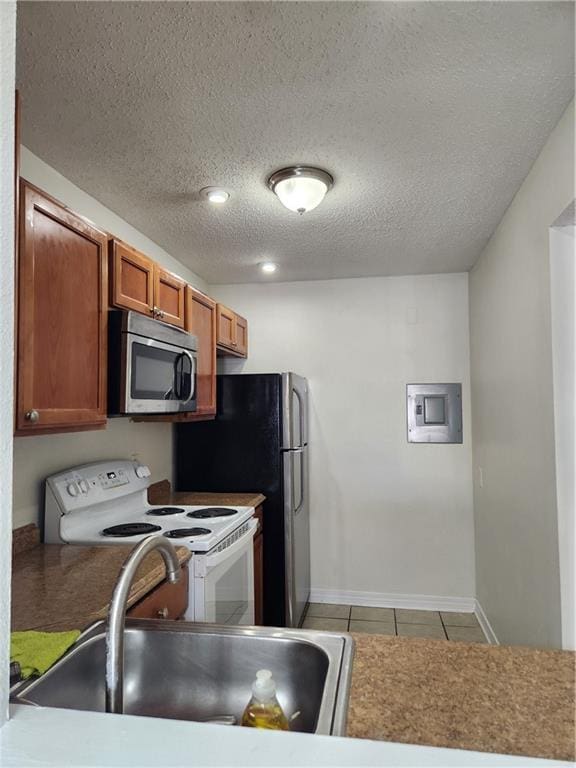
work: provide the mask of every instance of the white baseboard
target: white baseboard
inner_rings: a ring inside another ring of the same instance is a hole
[[[474,612],[483,631],[490,644],[500,645],[495,633],[479,601],[475,599],[475,608]]]
[[[475,598],[451,597],[429,595],[367,592],[347,590],[339,591],[320,589],[311,589],[310,602],[379,607],[398,608],[424,610],[462,612],[474,612],[477,604]]]

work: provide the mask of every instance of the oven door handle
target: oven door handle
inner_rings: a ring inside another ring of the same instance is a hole
[[[246,546],[253,539],[259,524],[257,518],[251,518],[249,522],[249,529],[239,539],[230,546],[220,552],[205,557],[205,562],[204,562],[206,569],[215,567]]]

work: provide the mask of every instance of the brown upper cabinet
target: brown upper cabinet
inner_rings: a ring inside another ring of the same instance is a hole
[[[182,280],[171,273],[155,265],[154,274],[154,289],[156,306],[161,320],[184,329],[185,321],[185,295],[186,283]]]
[[[185,327],[185,296],[186,282],[162,268],[152,260],[135,249],[113,238],[110,242],[111,279],[110,303],[114,306],[150,315],[181,328]]]
[[[154,309],[154,263],[142,254],[129,246],[117,240],[110,240],[111,278],[111,296],[110,300],[112,305],[146,314],[152,314]]]
[[[61,204],[22,180],[20,190],[20,205],[18,253],[16,399],[15,429],[19,435],[101,428],[106,422],[107,308],[107,235]]]
[[[221,304],[217,304],[217,346],[218,350],[221,355],[229,355],[241,357],[247,357],[248,339],[247,321],[232,310]]]
[[[216,301],[187,285],[186,292],[186,320],[185,329],[196,336],[198,340],[197,375],[196,379],[197,395],[197,409],[195,413],[190,414],[189,418],[193,419],[195,414],[204,416],[216,414]]]

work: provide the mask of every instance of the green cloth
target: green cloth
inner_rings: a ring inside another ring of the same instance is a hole
[[[76,641],[80,635],[79,629],[74,631],[60,632],[21,631],[11,633],[10,659],[19,663],[21,668],[22,677],[27,678],[34,674],[40,675],[47,671]]]

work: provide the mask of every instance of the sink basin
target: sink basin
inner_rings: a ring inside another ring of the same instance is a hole
[[[127,619],[125,631],[124,673],[124,710],[126,714],[174,719],[204,721],[232,715],[238,723],[251,694],[251,685],[259,669],[270,668],[277,683],[279,700],[288,717],[300,713],[291,723],[291,730],[322,734],[344,735],[353,653],[353,640],[346,634],[260,627],[245,628],[181,622]],[[98,622],[87,629],[66,655],[41,677],[21,684],[12,691],[13,701],[42,706],[105,712],[105,622]]]

